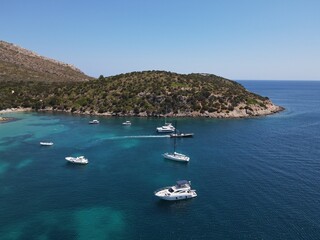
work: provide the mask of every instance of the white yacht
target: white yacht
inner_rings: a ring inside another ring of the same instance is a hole
[[[121,124],[128,126],[132,124],[131,123],[130,121],[126,121]]]
[[[88,158],[87,160],[84,156],[80,156],[78,157],[67,157],[65,158],[68,162],[80,164],[88,164]]]
[[[164,153],[163,156],[165,158],[171,160],[185,162],[189,162],[190,159],[191,158],[186,155],[179,153],[178,153],[174,151],[173,153]]]
[[[43,146],[52,146],[53,144],[53,142],[40,142],[40,145]]]
[[[175,131],[175,127],[170,123],[165,123],[165,125],[160,127],[155,128],[157,129],[157,132],[162,133],[171,133]]]
[[[196,190],[192,190],[191,187],[191,182],[186,180],[179,180],[181,181],[177,181],[176,185],[162,188],[157,190],[154,192],[155,196],[156,196],[164,200],[168,200],[170,201],[187,199],[196,197],[197,195]]]
[[[95,119],[96,120],[89,121],[89,124],[99,124],[99,121]]]

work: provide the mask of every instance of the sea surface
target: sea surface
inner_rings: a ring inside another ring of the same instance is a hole
[[[274,103],[285,107],[285,111],[270,116],[247,119],[194,119],[182,118],[177,120],[179,130],[196,134],[194,138],[177,140],[177,150],[192,157],[188,164],[164,160],[160,154],[173,150],[173,139],[155,133],[156,127],[163,125],[165,119],[92,117],[66,114],[32,113],[13,113],[4,115],[15,117],[16,121],[0,124],[0,240],[14,239],[51,240],[77,239],[81,240],[98,239],[230,239],[320,239],[320,81],[239,81],[249,90],[270,98]],[[175,184],[176,180],[189,179],[199,195],[195,199],[176,202],[168,202],[157,199],[153,193],[158,188]],[[89,159],[89,164],[82,166],[67,163],[64,157],[84,155]],[[39,141],[53,141],[54,145],[50,147],[40,147]],[[100,120],[100,125],[88,125],[89,121],[96,118]],[[122,126],[124,120],[130,120],[133,126]]]

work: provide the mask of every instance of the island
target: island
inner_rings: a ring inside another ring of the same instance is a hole
[[[0,40],[0,110],[13,109],[30,109],[34,111],[44,111],[65,112],[80,114],[111,116],[168,117],[199,117],[222,118],[240,118],[269,115],[283,110],[285,108],[273,104],[269,98],[250,92],[237,82],[213,74],[203,73],[180,74],[167,71],[148,71],[134,72],[105,77],[93,78],[88,76],[73,66],[40,56],[30,51]]]

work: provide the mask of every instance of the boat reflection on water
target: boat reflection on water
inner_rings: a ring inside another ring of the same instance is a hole
[[[191,188],[191,182],[186,180],[181,180],[177,181],[176,185],[162,188],[155,191],[154,195],[164,200],[172,201],[183,200],[193,198],[197,196],[196,190],[192,189]]]

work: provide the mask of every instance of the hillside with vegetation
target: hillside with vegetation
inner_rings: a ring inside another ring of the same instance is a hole
[[[273,104],[269,99],[250,92],[238,83],[212,74],[180,74],[162,71],[146,71],[123,74],[104,78],[102,75],[99,79],[81,82],[69,82],[5,81],[0,81],[0,109],[17,108],[31,108],[38,111],[61,111],[84,114],[128,116],[198,116],[222,118],[226,117],[245,117],[265,115],[280,111],[284,109]]]
[[[94,78],[92,78],[86,75],[78,69],[72,65],[64,63],[48,58],[39,55],[33,52],[10,43],[4,41],[0,41],[0,81],[39,81],[54,82],[77,81],[86,81]]]

